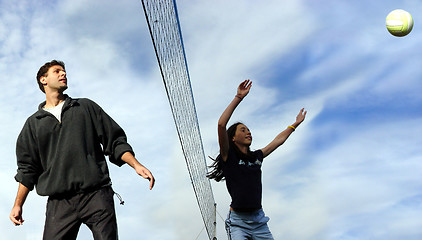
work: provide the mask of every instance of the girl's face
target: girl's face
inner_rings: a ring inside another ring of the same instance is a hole
[[[243,124],[239,124],[236,128],[235,134],[232,140],[235,143],[240,144],[238,145],[250,146],[252,142],[252,138],[251,133],[247,127]]]

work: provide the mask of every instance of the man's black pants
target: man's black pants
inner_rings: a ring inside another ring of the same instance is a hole
[[[113,198],[114,192],[110,186],[91,192],[78,194],[70,197],[62,198],[58,198],[50,197],[48,200],[46,214],[46,219],[43,240],[75,240],[77,236],[80,227],[82,223],[86,224],[92,232],[95,240],[118,240],[117,227],[117,223]]]

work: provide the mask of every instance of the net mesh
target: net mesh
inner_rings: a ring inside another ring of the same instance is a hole
[[[212,240],[216,239],[216,207],[210,182],[206,176],[207,172],[206,160],[203,148],[192,90],[190,80],[179,20],[177,10],[176,2],[173,0],[141,0],[157,58],[164,84],[171,108],[175,124],[189,173],[191,181],[208,236]]]

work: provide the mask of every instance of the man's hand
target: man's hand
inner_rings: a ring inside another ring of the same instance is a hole
[[[135,165],[135,170],[137,173],[137,174],[150,181],[150,184],[149,189],[151,190],[153,187],[155,183],[155,179],[150,171],[141,164],[137,165]]]
[[[18,206],[14,206],[12,209],[12,210],[9,217],[10,219],[15,225],[16,226],[22,225],[24,221],[22,217],[22,208]]]
[[[9,217],[10,219],[15,225],[16,226],[22,225],[24,221],[22,217],[23,207],[25,201],[28,195],[30,190],[24,185],[21,183],[19,183],[18,192],[16,197],[15,202]]]
[[[137,161],[137,160],[130,152],[126,152],[122,155],[121,159],[135,169],[136,173],[144,178],[149,180],[150,182],[150,190],[152,189],[155,183],[155,180],[153,176],[149,170]]]

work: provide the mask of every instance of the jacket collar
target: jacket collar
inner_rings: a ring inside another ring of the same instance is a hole
[[[65,102],[63,106],[63,111],[77,104],[78,99],[73,99],[66,94],[65,95]],[[48,112],[43,110],[43,108],[46,104],[46,101],[45,101],[38,105],[38,110],[35,115],[38,119],[42,118],[48,115],[49,114]]]

